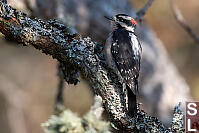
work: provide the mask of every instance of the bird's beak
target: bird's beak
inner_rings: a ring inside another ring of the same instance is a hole
[[[111,21],[115,21],[113,17],[104,16],[105,18]]]

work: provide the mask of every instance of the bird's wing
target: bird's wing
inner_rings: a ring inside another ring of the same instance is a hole
[[[113,59],[111,51],[112,42],[113,42],[112,38],[112,34],[109,34],[109,36],[106,41],[106,43],[104,49],[104,53],[105,57],[108,67],[113,68],[111,69],[115,68],[113,66]]]
[[[112,44],[111,51],[114,59],[116,63],[117,67],[121,74],[124,80],[130,89],[134,92],[136,92],[138,88],[138,79],[140,67],[140,53],[136,53],[135,49],[134,51],[132,47],[132,46],[125,42],[118,42],[117,45]],[[138,42],[131,42],[134,43],[140,43]],[[136,51],[139,52],[141,51]]]

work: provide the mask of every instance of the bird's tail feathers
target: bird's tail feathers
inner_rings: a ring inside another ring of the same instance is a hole
[[[128,111],[130,116],[133,117],[136,115],[137,111],[136,96],[131,89],[127,86],[126,86],[128,97]]]

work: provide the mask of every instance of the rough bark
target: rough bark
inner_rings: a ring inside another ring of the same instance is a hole
[[[125,95],[122,90],[122,86],[116,74],[111,72],[107,67],[104,60],[102,52],[102,45],[95,43],[89,38],[82,38],[80,35],[71,33],[69,28],[66,27],[62,24],[54,20],[49,21],[45,22],[39,19],[31,19],[24,14],[9,6],[5,3],[0,1],[0,31],[4,34],[7,39],[10,39],[28,46],[30,45],[41,51],[46,54],[50,55],[64,65],[72,67],[74,70],[78,70],[89,82],[94,92],[102,97],[102,102],[105,109],[108,113],[110,117],[110,121],[121,130],[124,132],[136,132],[140,131],[145,132],[154,132],[173,131],[182,132],[184,131],[182,123],[183,123],[183,117],[182,112],[178,109],[175,110],[174,121],[171,128],[168,129],[164,127],[162,123],[156,118],[148,116],[142,111],[138,109],[138,113],[137,118],[130,118],[127,113]],[[178,126],[172,126],[176,124]]]

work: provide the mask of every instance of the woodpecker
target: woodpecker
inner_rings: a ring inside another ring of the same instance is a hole
[[[140,64],[141,56],[142,49],[139,41],[135,33],[135,30],[137,22],[131,17],[125,14],[118,14],[113,17],[104,17],[106,18],[112,22],[112,31],[106,41],[106,43],[104,49],[104,53],[107,65],[113,70],[121,77],[122,77],[124,83],[127,90],[128,98],[128,109],[129,115],[134,116],[135,116],[136,112],[137,112],[136,99],[136,93],[138,90],[138,80],[140,68]]]

